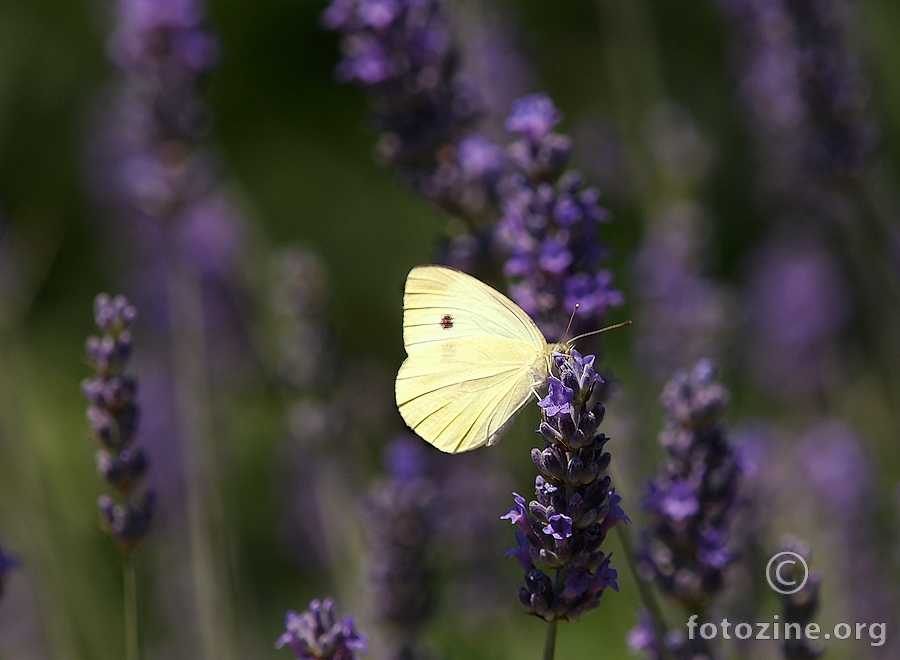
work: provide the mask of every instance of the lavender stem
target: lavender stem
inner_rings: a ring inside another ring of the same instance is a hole
[[[555,653],[556,634],[558,626],[558,620],[554,620],[550,622],[549,621],[543,656],[543,660],[553,660]]]
[[[138,625],[137,592],[136,575],[134,564],[134,553],[129,553],[124,556],[123,579],[126,649],[126,660],[140,660]]]

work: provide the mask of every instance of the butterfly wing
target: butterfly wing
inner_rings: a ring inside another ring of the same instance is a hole
[[[501,337],[526,342],[539,351],[545,348],[546,340],[531,318],[518,305],[502,294],[474,277],[445,266],[428,265],[413,268],[407,279],[404,297],[403,335],[405,348],[409,355],[430,345],[453,339],[485,337]]]
[[[496,441],[517,413],[528,401],[534,385],[546,379],[544,355],[547,345],[543,335],[528,315],[509,299],[473,277],[450,268],[439,266],[420,266],[412,270],[407,280],[404,298],[404,342],[408,355],[397,376],[395,392],[399,410],[407,424],[426,440],[442,450],[453,453],[467,451]]]
[[[419,350],[404,361],[397,376],[395,391],[399,411],[409,426],[424,439],[443,451],[452,453],[465,452],[487,444],[493,444],[506,429],[516,414],[530,399],[535,381],[542,378],[540,371],[545,362],[532,346],[524,342],[494,337],[481,337],[445,341]]]

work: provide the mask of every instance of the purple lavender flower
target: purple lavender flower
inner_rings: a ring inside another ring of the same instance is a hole
[[[416,643],[423,626],[430,617],[434,607],[435,573],[433,563],[437,482],[428,474],[425,451],[421,443],[410,437],[402,436],[389,443],[384,452],[388,471],[386,480],[373,486],[370,490],[365,509],[366,530],[369,543],[369,563],[368,572],[376,616],[386,627],[386,635],[391,646],[390,657],[403,658],[417,658]]]
[[[575,620],[599,606],[603,592],[608,587],[618,590],[615,570],[610,567],[610,557],[601,550],[606,535],[619,522],[628,520],[608,476],[604,475],[611,456],[603,451],[608,438],[598,430],[605,411],[602,403],[591,404],[595,386],[600,380],[593,368],[594,356],[583,357],[574,349],[569,355],[555,354],[550,393],[541,401],[542,419],[539,432],[546,442],[545,450],[532,449],[532,458],[540,473],[535,480],[536,500],[529,502],[514,492],[515,505],[503,518],[517,526],[517,546],[506,554],[517,559],[525,572],[526,586],[519,590],[519,598],[529,613],[553,623],[562,620]],[[552,570],[556,577],[552,580],[537,564]]]
[[[327,598],[323,601],[313,600],[308,610],[301,613],[290,611],[286,614],[285,622],[286,632],[275,642],[275,647],[279,649],[287,645],[295,652],[297,660],[353,660],[367,651],[367,638],[356,631],[353,618],[349,616],[338,619],[333,599]]]
[[[507,163],[504,149],[480,133],[474,132],[464,136],[453,146],[445,146],[438,156],[436,167],[431,170],[423,170],[414,179],[410,179],[411,184],[429,200],[456,216],[466,220],[471,227],[476,228],[493,220],[497,214],[499,200],[497,185],[506,170]]]
[[[638,563],[643,575],[655,581],[659,588],[691,612],[702,612],[722,587],[724,570],[737,556],[727,544],[730,525],[737,509],[740,471],[736,455],[729,443],[720,422],[728,400],[728,393],[715,379],[715,369],[709,361],[697,362],[691,373],[680,372],[665,386],[661,401],[666,412],[666,427],[660,435],[660,443],[667,451],[668,457],[651,483],[646,508],[653,516],[652,529],[645,535]]]
[[[568,319],[576,304],[581,306],[575,321],[576,331],[598,328],[602,317],[608,308],[623,304],[622,294],[612,288],[612,274],[599,268],[608,251],[600,241],[600,229],[609,214],[598,205],[599,194],[594,188],[585,188],[578,172],[570,171],[559,178],[570,156],[571,142],[567,137],[552,132],[561,115],[547,95],[533,95],[516,101],[506,126],[521,137],[507,148],[514,171],[500,183],[503,216],[496,227],[495,239],[505,258],[504,271],[511,282],[509,292],[513,299],[535,319],[548,336],[561,339]]]
[[[220,50],[215,39],[206,28],[202,0],[118,0],[118,24],[108,42],[109,57],[123,74],[113,104],[104,120],[105,129],[98,138],[94,155],[101,167],[98,193],[133,218],[169,221],[210,191],[215,179],[207,154],[198,148],[207,137],[211,123],[209,109],[199,94],[199,82],[217,63]]]
[[[121,74],[102,105],[88,149],[92,194],[118,222],[112,225],[113,239],[127,246],[130,267],[170,247],[189,260],[204,280],[222,282],[233,271],[244,241],[243,220],[220,183],[220,167],[206,144],[212,124],[211,112],[200,93],[200,83],[219,61],[219,46],[213,33],[208,29],[203,0],[117,0],[117,24],[108,41],[108,55]]]
[[[126,553],[133,551],[148,533],[155,506],[155,492],[141,489],[141,482],[147,470],[148,462],[142,448],[134,446],[134,437],[139,421],[139,409],[135,402],[137,381],[125,372],[132,350],[131,328],[136,317],[136,311],[122,295],[112,298],[105,294],[99,294],[94,303],[95,320],[102,336],[91,336],[87,342],[88,362],[97,375],[82,382],[82,389],[90,403],[87,413],[94,436],[102,446],[97,455],[98,472],[121,495],[123,502],[119,503],[104,494],[98,502],[104,527]]]
[[[6,577],[11,572],[19,568],[20,564],[17,559],[5,553],[0,546],[0,598],[3,595]]]
[[[694,635],[694,639],[688,638],[682,630],[668,630],[664,634],[660,634],[652,617],[645,609],[639,613],[638,625],[628,633],[627,642],[628,648],[634,652],[642,652],[648,660],[720,660],[721,654],[710,648],[708,642],[699,635]]]
[[[538,145],[551,134],[556,125],[562,120],[562,114],[554,105],[552,101],[548,96],[541,94],[535,94],[518,100],[513,105],[512,111],[506,122],[506,128],[510,131],[519,134],[527,140],[525,144]],[[571,144],[564,138],[560,141],[564,144]],[[559,142],[562,136],[556,136],[555,141]],[[560,152],[565,154],[566,160],[568,156],[567,150]]]
[[[438,260],[470,273],[491,274],[491,225],[499,214],[498,183],[507,165],[503,149],[472,129],[482,110],[480,96],[460,70],[459,53],[451,33],[451,18],[445,0],[334,0],[321,16],[324,27],[340,32],[344,58],[337,67],[337,77],[345,82],[355,81],[368,91],[372,123],[381,134],[376,151],[377,160],[394,169],[400,182],[454,216],[440,245]]]
[[[847,212],[846,199],[838,199],[851,186],[858,185],[868,167],[877,142],[877,129],[866,111],[868,99],[857,58],[848,46],[846,5],[835,0],[719,0],[734,28],[734,49],[741,78],[741,94],[748,111],[750,127],[756,138],[764,187],[770,198],[789,210],[813,213],[832,220]]]
[[[843,4],[832,0],[719,0],[722,7],[731,18],[735,37],[734,49],[742,78],[742,94],[765,166],[768,186],[793,209],[800,203],[814,203],[821,211],[827,211],[829,195],[823,195],[823,188],[858,181],[867,166],[876,142],[875,130],[865,111],[867,100],[856,59],[849,48]]]
[[[450,34],[451,20],[444,0],[334,0],[322,15],[323,26],[342,34],[341,46],[344,56],[336,71],[337,77],[344,82],[356,82],[366,88],[372,104],[372,122],[382,134],[377,149],[378,156],[393,167],[408,166],[433,170],[440,147],[454,142],[460,133],[477,117],[479,104],[476,94],[458,74],[458,56]]]
[[[622,295],[611,287],[611,273],[598,269],[606,250],[599,242],[599,226],[606,214],[597,204],[598,192],[583,187],[580,176],[572,171],[554,186],[568,160],[571,148],[570,138],[551,132],[561,115],[546,95],[528,96],[516,102],[505,126],[522,137],[504,153],[500,147],[482,135],[468,132],[479,113],[475,92],[458,75],[457,55],[450,36],[450,22],[442,0],[334,0],[322,16],[325,27],[341,32],[345,58],[337,67],[338,78],[359,83],[369,90],[375,126],[383,132],[377,151],[383,161],[396,169],[402,181],[463,222],[449,227],[438,260],[468,272],[490,274],[497,237],[512,281],[511,294],[551,334],[561,335],[560,319],[566,319],[577,303],[582,307],[577,326],[595,330],[606,308],[622,303]],[[491,224],[502,214],[505,220],[495,237]]]

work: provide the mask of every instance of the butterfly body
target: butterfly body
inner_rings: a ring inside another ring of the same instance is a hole
[[[442,451],[457,453],[496,443],[515,417],[537,390],[545,386],[549,375],[550,354],[569,351],[567,344],[549,344],[532,319],[514,302],[477,279],[448,267],[431,265],[415,267],[408,276],[404,296],[404,343],[408,356],[398,372],[395,389],[398,408],[405,421],[419,435]]]

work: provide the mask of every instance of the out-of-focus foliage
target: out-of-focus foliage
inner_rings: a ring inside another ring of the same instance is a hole
[[[200,87],[213,116],[208,145],[221,169],[221,193],[244,225],[222,241],[235,256],[225,285],[205,276],[195,292],[179,265],[128,261],[135,248],[94,194],[89,144],[118,76],[107,58],[112,0],[0,0],[0,546],[19,562],[5,577],[0,608],[0,657],[104,660],[124,657],[121,557],[98,525],[97,498],[103,492],[79,384],[90,372],[83,357],[97,292],[122,293],[138,305],[131,370],[140,382],[141,428],[136,437],[149,456],[148,480],[161,499],[152,530],[136,557],[143,657],[190,658],[195,645],[221,644],[221,659],[287,657],[273,648],[287,612],[330,594],[372,639],[371,658],[384,647],[367,582],[364,493],[382,469],[382,448],[403,426],[393,406],[392,378],[403,357],[401,311],[402,283],[412,265],[433,262],[444,228],[456,226],[444,212],[413,195],[372,159],[376,136],[367,124],[368,103],[358,88],[335,81],[339,37],[320,26],[324,0],[209,0],[210,27],[218,35],[221,62]],[[702,356],[715,357],[733,400],[725,419],[745,467],[747,491],[759,504],[738,527],[748,555],[726,571],[722,609],[770,618],[780,607],[758,570],[788,531],[806,540],[822,573],[820,622],[873,621],[896,605],[900,454],[896,440],[900,392],[896,326],[900,275],[900,54],[900,5],[894,0],[836,3],[878,145],[864,174],[825,203],[855,209],[820,236],[815,214],[794,226],[765,191],[765,161],[744,99],[746,56],[726,0],[682,3],[659,0],[461,0],[452,4],[464,69],[485,89],[485,130],[498,134],[513,94],[546,91],[565,117],[557,130],[572,136],[572,158],[611,214],[602,234],[611,251],[604,263],[627,302],[607,319],[635,318],[636,326],[605,335],[600,371],[614,383],[604,426],[621,504],[639,529],[649,524],[640,507],[662,451],[655,440],[663,421],[657,403],[661,383]],[[545,633],[541,620],[523,616],[515,595],[522,573],[501,555],[516,542],[504,521],[509,491],[531,492],[537,407],[531,406],[499,446],[450,462],[429,454],[438,484],[434,537],[444,539],[428,558],[437,582],[421,644],[441,658],[538,658]],[[640,597],[617,537],[608,538],[621,592],[607,593],[599,610],[559,629],[559,660],[624,660]],[[888,658],[891,650],[870,648],[865,640],[830,643],[827,658]],[[193,431],[203,466],[192,465],[179,436]],[[216,601],[204,641],[201,593]],[[457,519],[474,492],[482,506],[475,518]],[[774,648],[747,647],[745,657],[779,657]],[[296,376],[311,345],[316,372]],[[197,501],[206,513],[199,539],[191,508]],[[467,555],[478,540],[491,548],[488,556]],[[293,272],[307,284],[296,290],[282,280]],[[519,72],[498,78],[498,59]],[[210,557],[209,572],[197,571],[197,556]],[[669,623],[683,625],[682,614],[672,609]]]

